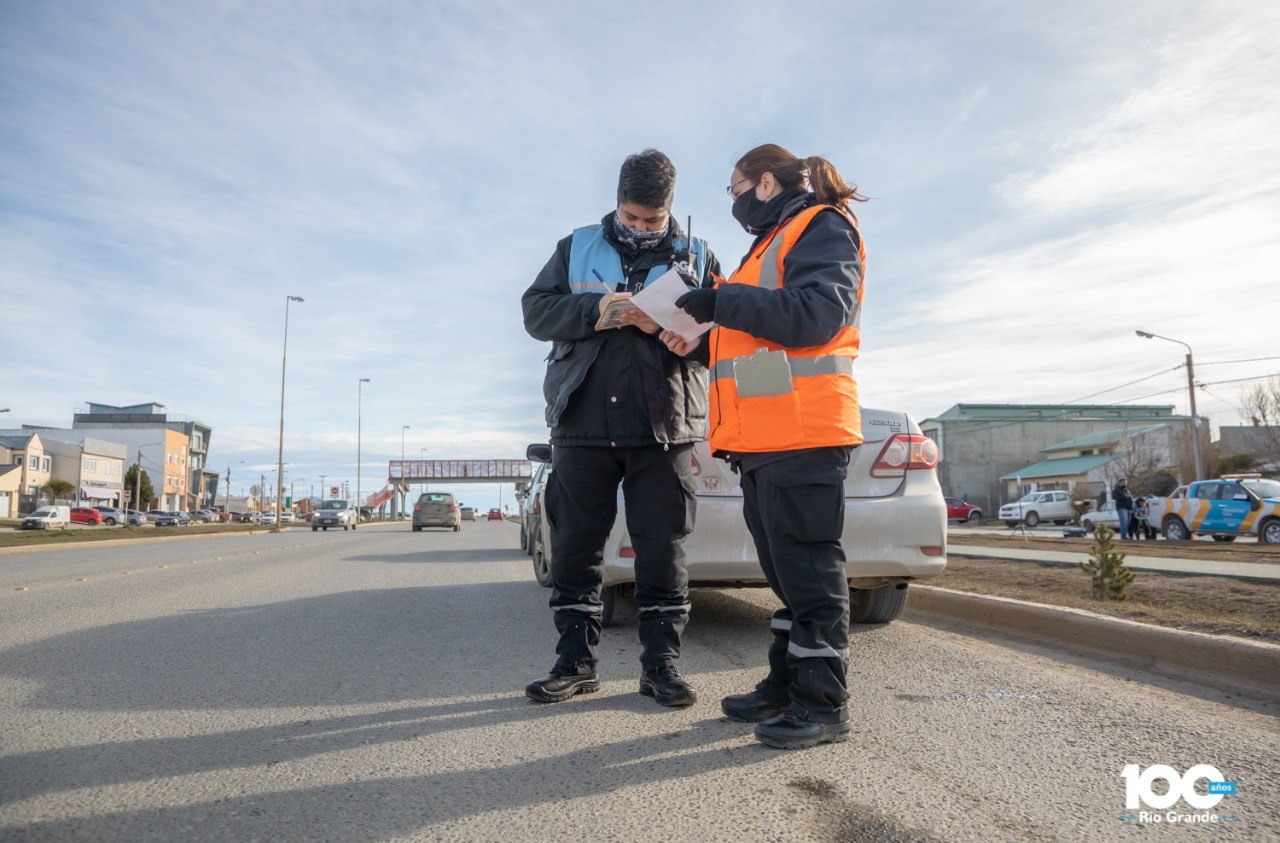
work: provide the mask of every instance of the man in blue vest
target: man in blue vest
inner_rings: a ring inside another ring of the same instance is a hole
[[[617,489],[622,485],[628,534],[633,548],[642,668],[639,691],[666,706],[694,704],[697,694],[676,670],[681,634],[689,618],[688,583],[682,541],[693,528],[695,506],[692,467],[692,445],[707,435],[708,377],[703,363],[673,354],[659,338],[659,326],[641,313],[628,313],[622,328],[596,330],[609,293],[636,292],[674,267],[690,288],[711,286],[720,266],[702,240],[690,242],[671,214],[676,172],[669,158],[655,149],[629,156],[620,169],[616,207],[597,224],[584,226],[563,239],[522,299],[525,328],[535,339],[552,342],[544,385],[554,467],[546,488],[546,514],[551,536],[552,607],[559,636],[556,661],[550,673],[526,686],[526,696],[538,702],[558,702],[599,689],[596,650],[602,630],[602,563],[605,543],[617,516]]]

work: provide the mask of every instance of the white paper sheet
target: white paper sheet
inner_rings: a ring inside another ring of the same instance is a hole
[[[675,270],[670,270],[632,296],[632,302],[662,327],[691,342],[715,327],[715,323],[698,323],[687,312],[675,306],[675,300],[691,290]]]

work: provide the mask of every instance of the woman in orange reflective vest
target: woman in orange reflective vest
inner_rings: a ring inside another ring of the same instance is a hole
[[[736,164],[728,187],[735,219],[757,239],[735,273],[712,288],[691,291],[676,303],[697,320],[719,325],[696,345],[664,332],[663,339],[675,353],[706,355],[710,372],[710,442],[716,455],[729,461],[742,480],[745,519],[767,580],[783,604],[770,623],[775,637],[769,651],[769,675],[750,693],[726,697],[721,706],[730,719],[756,723],[756,736],[764,745],[797,749],[848,738],[847,683],[849,596],[841,538],[844,522],[844,484],[854,449],[862,442],[853,362],[857,356],[865,252],[850,201],[865,201],[824,157],[799,158],[778,145],[767,144],[748,151]]]

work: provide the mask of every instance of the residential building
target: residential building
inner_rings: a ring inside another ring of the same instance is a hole
[[[6,464],[0,462],[0,518],[17,518],[19,514],[19,495],[22,470],[20,465],[10,463]]]
[[[0,464],[21,466],[21,475],[17,480],[18,512],[26,513],[38,508],[43,485],[51,479],[52,459],[45,451],[42,440],[36,432],[24,429],[0,431]]]
[[[1169,470],[1176,462],[1176,432],[1172,424],[1164,423],[1089,434],[1050,446],[1041,451],[1045,459],[1002,475],[1008,500],[1015,500],[1032,491],[1074,490],[1078,499],[1091,499],[1110,490],[1120,478],[1128,479],[1134,493],[1167,493],[1176,482]],[[1159,476],[1169,488],[1144,490],[1139,484],[1154,482]]]
[[[95,436],[115,441],[124,441],[116,436],[108,435],[106,431],[133,430],[170,430],[185,436],[182,464],[184,473],[182,480],[173,484],[174,494],[182,496],[175,508],[182,509],[194,509],[211,505],[217,490],[217,473],[207,470],[206,462],[212,434],[211,426],[189,417],[167,412],[165,405],[155,402],[123,406],[109,405],[90,402],[86,408],[75,413],[72,427],[78,430],[95,431]],[[166,469],[174,464],[166,463]],[[155,492],[161,493],[158,485]]]
[[[937,443],[940,455],[939,478],[946,495],[962,498],[981,507],[985,513],[996,513],[1000,504],[1009,501],[1009,491],[1003,476],[1042,461],[1044,449],[1090,434],[1167,423],[1190,431],[1190,417],[1175,415],[1173,405],[1116,405],[972,404],[962,403],[921,422],[922,431]]]
[[[67,442],[83,443],[87,439],[97,439],[116,443],[125,447],[124,471],[128,472],[129,465],[140,464],[150,480],[155,497],[153,501],[130,501],[130,507],[139,509],[156,508],[168,510],[183,509],[188,487],[189,440],[185,434],[166,427],[134,426],[122,426],[114,428],[38,428],[27,426],[23,430],[36,432]]]
[[[123,444],[87,437],[80,441],[60,439],[55,432],[47,432],[42,439],[46,452],[52,456],[52,477],[70,482],[76,488],[72,494],[77,505],[121,505],[122,501],[123,477],[129,450]]]

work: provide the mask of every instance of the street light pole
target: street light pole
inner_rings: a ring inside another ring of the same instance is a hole
[[[276,518],[274,529],[279,530],[281,525],[281,506],[283,487],[283,443],[285,392],[285,382],[287,355],[288,321],[290,302],[304,303],[304,299],[299,296],[287,295],[284,328],[284,338],[282,356],[281,390],[279,430],[277,491],[275,512]]]
[[[1193,437],[1193,453],[1195,468],[1195,480],[1201,480],[1205,478],[1205,473],[1199,433],[1199,425],[1194,384],[1194,369],[1192,349],[1189,344],[1179,340],[1139,330],[1135,330],[1136,335],[1145,338],[1157,338],[1179,344],[1186,348],[1186,362],[1189,398]]]
[[[357,476],[356,493],[357,525],[361,517],[361,507],[362,503],[361,492],[362,454],[362,390],[363,384],[371,382],[369,378],[360,378],[358,382],[358,426],[357,449]]]

